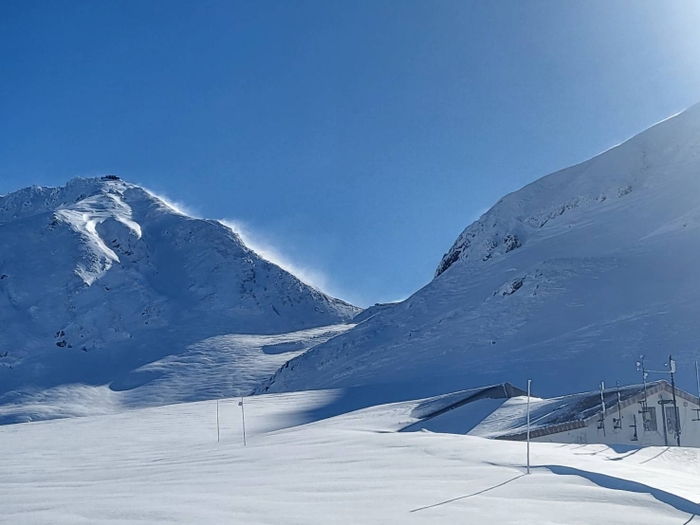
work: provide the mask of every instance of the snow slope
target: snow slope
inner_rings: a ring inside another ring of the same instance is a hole
[[[54,389],[69,397],[66,385],[111,386],[113,391],[131,389],[164,376],[180,380],[180,391],[174,395],[172,380],[168,391],[161,394],[150,390],[144,403],[151,404],[158,398],[169,401],[204,398],[206,391],[231,395],[248,390],[297,352],[326,334],[330,337],[345,327],[282,337],[282,342],[300,337],[293,354],[259,352],[264,345],[280,343],[272,339],[215,339],[228,334],[254,334],[270,336],[348,322],[361,310],[319,292],[247,248],[236,233],[217,221],[197,219],[181,214],[144,189],[124,181],[106,178],[74,179],[61,188],[31,187],[0,197],[0,405],[15,404],[14,414],[21,414],[16,404]],[[233,373],[225,386],[201,373],[208,365],[215,371]],[[74,387],[78,397],[87,393],[84,386]],[[88,396],[106,397],[91,391]],[[129,402],[138,404],[133,394]],[[213,355],[207,365],[207,352]]]
[[[305,423],[305,414],[328,401],[329,392],[304,392],[246,398],[247,447],[242,446],[240,410],[235,399],[222,401],[219,407],[221,441],[217,443],[216,404],[211,401],[129,411],[123,414],[59,420],[0,427],[0,522],[14,525],[53,524],[130,525],[159,523],[208,524],[212,523],[279,524],[443,523],[592,524],[604,523],[654,525],[691,523],[700,513],[697,488],[700,483],[700,456],[697,449],[653,448],[623,451],[595,445],[584,446],[532,443],[532,475],[524,475],[524,443],[492,441],[481,438],[423,432],[397,433],[421,401],[375,407],[324,421]]]
[[[262,391],[276,392],[322,388],[345,388],[352,392],[374,390],[366,404],[425,396],[479,385],[508,381],[522,388],[527,378],[532,378],[534,392],[545,397],[595,389],[601,379],[608,384],[640,382],[634,365],[640,354],[646,354],[649,368],[661,369],[671,352],[678,361],[678,385],[695,392],[693,360],[700,358],[700,150],[700,104],[583,163],[545,177],[503,198],[477,221],[466,228],[440,262],[434,280],[407,300],[378,312],[352,330],[298,357],[278,373]]]

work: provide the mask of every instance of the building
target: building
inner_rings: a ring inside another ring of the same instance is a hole
[[[676,445],[700,447],[700,399],[676,387],[675,392],[667,381],[663,380],[640,385],[634,385],[604,390],[602,394],[600,390],[549,399],[530,399],[530,437],[532,441],[568,443],[645,446],[660,445]],[[521,397],[509,400],[482,421],[468,434],[499,439],[526,440],[526,424],[527,400]]]
[[[422,400],[412,411],[411,416],[419,421],[401,429],[405,432],[427,430],[434,432],[462,434],[466,434],[509,399],[526,396],[526,392],[508,383],[503,383],[459,391]]]

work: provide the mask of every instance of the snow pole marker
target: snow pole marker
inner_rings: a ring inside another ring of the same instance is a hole
[[[217,434],[217,442],[220,442],[220,433],[219,414],[219,401],[217,398],[216,403],[216,414]]]
[[[603,436],[606,436],[605,422],[606,412],[606,406],[604,396],[605,384],[602,380],[599,386],[600,386],[600,390],[601,408],[602,410],[601,415],[601,419],[599,424],[599,428],[603,429]]]
[[[241,401],[237,404],[241,407],[242,415],[242,424],[243,438],[243,442],[244,446],[247,446],[246,438],[245,417],[244,408],[243,397],[241,397]]]
[[[616,381],[617,408],[618,414],[618,423],[617,427],[621,430],[623,425],[623,418],[621,405],[621,401],[620,386],[619,381]]]
[[[527,444],[526,453],[527,457],[526,461],[527,469],[527,474],[530,474],[530,407],[531,385],[531,381],[532,380],[528,379],[527,386],[527,438],[526,440]]]

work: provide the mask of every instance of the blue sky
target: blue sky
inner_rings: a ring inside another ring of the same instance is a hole
[[[113,173],[181,202],[200,216],[232,220],[252,245],[329,292],[363,306],[406,297],[430,280],[436,266],[463,228],[504,195],[549,172],[585,159],[700,100],[700,3],[693,1],[386,1],[164,1],[39,2],[17,1],[0,4],[0,194],[32,184],[59,185],[73,177]]]

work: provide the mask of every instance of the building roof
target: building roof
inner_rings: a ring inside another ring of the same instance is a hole
[[[415,431],[423,429],[442,432],[465,434],[472,429],[506,400],[515,397],[523,396],[527,393],[509,383],[491,385],[463,390],[423,400],[412,409],[411,416],[417,421],[402,429],[402,431]]]
[[[505,399],[527,395],[527,392],[520,389],[507,382],[503,383],[463,390],[429,399],[417,406],[414,410],[413,416],[423,420],[433,418],[472,402],[482,399]]]
[[[591,420],[600,418],[602,413],[601,395],[600,390],[547,399],[531,399],[530,414],[530,437],[534,438],[587,426]],[[470,434],[499,439],[526,440],[526,399],[521,397],[508,401],[470,432]],[[603,396],[607,413],[612,413],[643,400],[645,396],[645,386],[640,384],[604,390]],[[663,391],[672,394],[672,388],[666,380],[646,383],[646,396],[648,397]],[[676,396],[700,406],[700,399],[676,387]],[[618,391],[620,400],[618,405]]]

